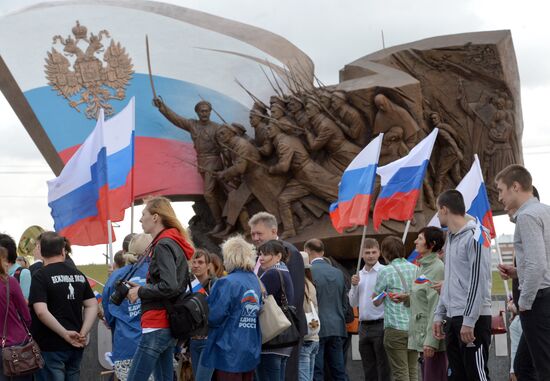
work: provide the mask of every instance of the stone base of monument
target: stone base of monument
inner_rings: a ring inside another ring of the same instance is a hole
[[[286,239],[302,251],[305,241],[314,238],[320,238],[324,242],[326,255],[333,257],[344,262],[350,262],[352,268],[352,262],[358,257],[363,230],[363,226],[359,226],[354,229],[347,229],[341,234],[334,229],[328,214],[324,214],[312,225],[298,231],[296,236]],[[194,203],[193,208],[196,214],[188,223],[195,246],[207,249],[212,252],[220,254],[220,244],[223,240],[207,234],[215,225],[205,201],[201,200]],[[401,238],[407,222],[390,220],[383,222],[378,232],[374,230],[371,215],[366,233],[366,237],[376,238],[379,242],[388,235],[395,235]],[[418,231],[427,224],[436,211],[424,206],[424,210],[415,212],[405,244],[407,252],[412,252]],[[229,236],[239,233],[243,234],[241,227],[235,229]],[[283,226],[279,224],[279,235],[283,230]]]

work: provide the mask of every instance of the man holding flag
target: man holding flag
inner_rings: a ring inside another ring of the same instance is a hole
[[[483,245],[482,238],[487,236],[486,230],[473,220],[467,218],[463,195],[457,190],[448,190],[439,195],[437,202],[439,219],[442,225],[448,227],[449,233],[445,247],[446,258],[445,265],[445,281],[434,317],[433,332],[437,339],[445,338],[449,365],[448,376],[450,381],[489,381],[487,363],[491,338],[491,261],[489,245]],[[475,234],[481,229],[485,234]],[[442,332],[445,324],[445,334]]]

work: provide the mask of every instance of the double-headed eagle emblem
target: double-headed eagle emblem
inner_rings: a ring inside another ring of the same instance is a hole
[[[48,83],[57,94],[64,97],[72,108],[80,112],[79,106],[83,103],[86,107],[85,114],[88,119],[96,119],[100,108],[104,108],[105,116],[113,114],[113,108],[108,102],[113,99],[122,101],[126,95],[125,91],[132,77],[133,69],[131,59],[125,49],[120,43],[111,39],[108,48],[104,51],[104,41],[110,37],[108,30],[102,30],[96,35],[92,33],[88,36],[87,28],[76,21],[76,26],[72,28],[73,37],[69,35],[66,39],[59,35],[53,36],[53,44],[61,43],[63,47],[63,54],[52,46],[51,52],[47,52],[45,72]],[[84,45],[83,41],[89,44],[84,50],[78,45]],[[104,52],[102,58],[106,66],[98,56]]]

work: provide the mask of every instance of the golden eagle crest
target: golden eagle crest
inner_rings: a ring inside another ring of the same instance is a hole
[[[62,96],[69,102],[69,106],[80,112],[79,105],[86,104],[85,114],[88,119],[96,119],[100,108],[104,108],[105,116],[113,114],[113,108],[109,103],[110,99],[123,100],[126,94],[125,90],[131,80],[133,72],[133,65],[126,49],[112,39],[102,58],[106,65],[97,56],[104,51],[103,40],[111,37],[107,30],[102,30],[96,35],[92,33],[88,36],[87,28],[76,21],[76,26],[72,28],[74,38],[70,35],[65,39],[59,35],[53,36],[53,44],[59,43],[63,45],[64,55],[52,46],[51,52],[47,52],[45,72],[48,83],[57,94]],[[82,42],[88,43],[88,47],[84,46],[85,50],[81,49]]]

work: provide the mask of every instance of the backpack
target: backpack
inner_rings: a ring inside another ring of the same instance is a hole
[[[206,327],[208,322],[208,315],[209,311],[205,294],[198,292],[192,292],[192,285],[189,277],[188,282],[189,291],[183,291],[171,301],[165,303],[172,336],[177,339],[187,339],[195,335]]]

